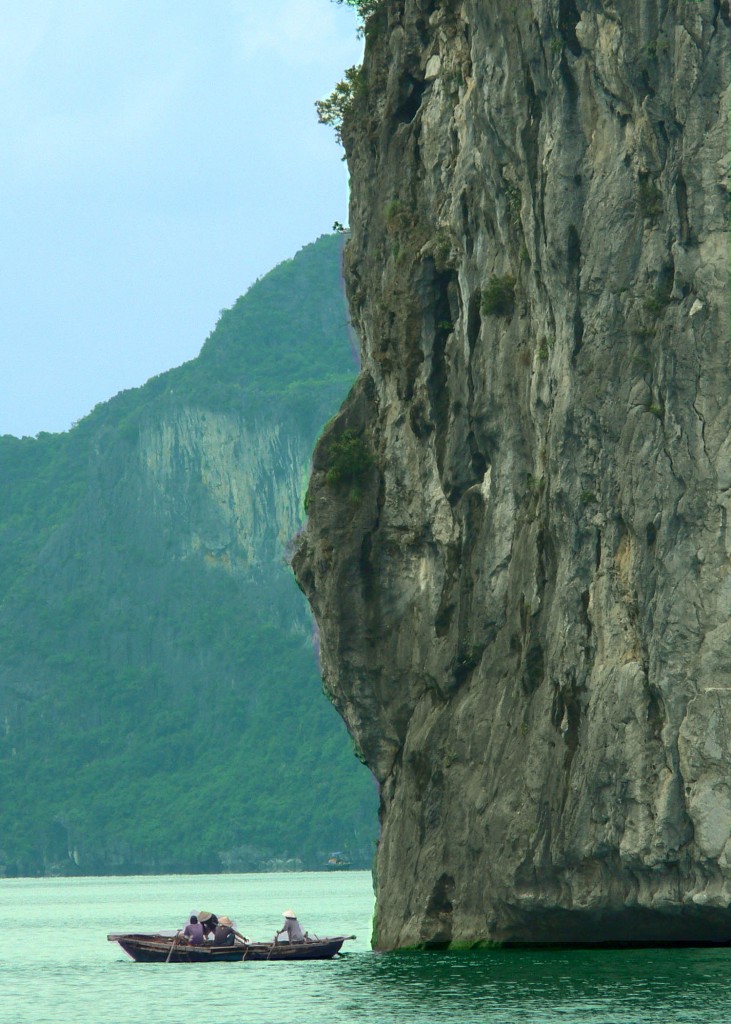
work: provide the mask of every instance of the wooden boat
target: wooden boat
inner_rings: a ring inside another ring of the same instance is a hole
[[[352,935],[320,938],[309,938],[301,942],[251,943],[246,945],[246,953],[242,959],[260,961],[277,960],[282,961],[322,959],[331,959],[339,953],[344,941],[356,938]]]
[[[201,945],[190,945],[179,936],[159,934],[128,934],[112,933],[107,936],[108,940],[116,942],[134,961],[148,963],[198,963],[254,961],[291,961],[331,959],[337,955],[345,941],[356,936],[343,936],[320,938],[310,938],[301,942],[238,942],[232,946],[218,946],[208,943]]]
[[[324,866],[325,870],[331,871],[336,870],[348,870],[351,866],[351,862],[347,855],[339,851],[332,852]]]

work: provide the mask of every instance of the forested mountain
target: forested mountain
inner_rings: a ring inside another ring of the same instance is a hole
[[[370,864],[376,828],[376,795],[371,775],[355,758],[344,726],[321,692],[311,619],[286,563],[287,544],[302,524],[303,494],[313,442],[346,393],[356,373],[340,279],[340,239],[328,235],[263,277],[222,316],[197,358],[101,405],[66,434],[0,440],[0,871],[11,874],[262,869],[289,860],[318,867],[331,849],[348,849],[355,864]]]

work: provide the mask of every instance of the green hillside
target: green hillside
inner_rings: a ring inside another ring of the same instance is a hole
[[[345,728],[322,693],[312,642],[313,625],[286,563],[286,542],[301,525],[302,492],[314,439],[341,402],[356,374],[340,280],[340,239],[328,235],[261,279],[221,317],[198,358],[96,408],[69,433],[0,441],[0,871],[12,874],[263,869],[289,859],[316,868],[331,849],[350,849],[354,863],[369,865],[376,831],[376,793],[369,772],[355,760]]]

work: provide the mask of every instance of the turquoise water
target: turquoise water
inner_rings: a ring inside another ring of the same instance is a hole
[[[273,1024],[282,1020],[311,1024],[628,1024],[731,1024],[731,952],[724,950],[587,951],[375,954],[368,948],[373,905],[370,877],[366,872],[18,880],[0,880],[2,918],[8,931],[0,949],[0,1024],[180,1024],[193,1020],[213,1024]],[[335,961],[287,964],[144,965],[134,963],[105,938],[110,931],[144,931],[179,927],[193,910],[204,908],[233,917],[241,931],[253,938],[268,939],[280,924],[280,912],[291,904],[310,933],[358,935],[345,955]]]

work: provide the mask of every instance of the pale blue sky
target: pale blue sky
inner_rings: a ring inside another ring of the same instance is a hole
[[[332,130],[318,124],[313,102],[329,92],[346,67],[358,62],[361,50],[354,13],[327,0],[0,0],[0,195],[0,433],[27,434],[66,429],[102,401],[196,355],[219,315],[259,276],[347,217],[347,176]]]

